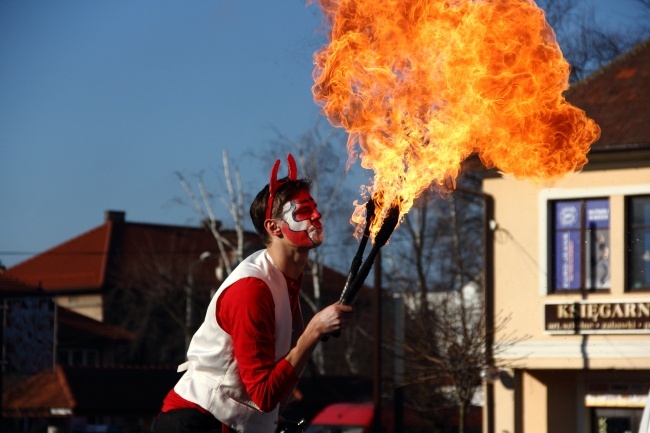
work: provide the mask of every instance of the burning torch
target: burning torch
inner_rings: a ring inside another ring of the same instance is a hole
[[[399,205],[394,205],[389,209],[388,213],[383,222],[381,227],[374,240],[374,244],[366,260],[362,263],[363,254],[370,234],[370,226],[375,216],[375,202],[371,199],[366,206],[366,221],[362,239],[361,239],[358,250],[354,258],[343,290],[338,303],[345,305],[349,305],[353,304],[357,297],[358,293],[369,273],[380,248],[386,244],[395,228],[399,219]]]
[[[370,227],[375,217],[376,204],[372,199],[366,203],[366,219],[363,234],[357,251],[353,259],[346,282],[338,303],[344,305],[352,305],[355,301],[358,294],[373,265],[375,259],[379,251],[388,241],[391,235],[398,224],[400,212],[397,204],[392,205],[384,219],[380,229],[375,237],[373,246],[367,258],[363,262],[363,255],[370,233]],[[340,330],[330,334],[336,337],[340,336]],[[324,336],[322,340],[327,341],[330,336]]]

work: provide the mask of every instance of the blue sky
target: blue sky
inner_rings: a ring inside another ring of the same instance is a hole
[[[242,156],[245,150],[268,147],[276,129],[293,138],[310,129],[320,117],[311,95],[312,55],[326,40],[317,30],[321,22],[317,6],[295,0],[279,2],[146,0],[122,1],[50,0],[0,1],[0,181],[0,259],[7,267],[29,256],[5,252],[40,252],[102,223],[104,209],[126,210],[129,221],[183,224],[196,217],[191,210],[171,203],[174,197],[185,197],[174,172],[179,171],[191,175],[202,170],[215,172],[221,168],[221,150],[227,148],[233,161],[241,168],[245,183],[258,188],[264,183],[271,165],[258,170],[258,162]]]
[[[198,217],[189,209],[173,204],[173,198],[185,196],[174,173],[178,171],[188,175],[204,170],[217,178],[221,163],[221,151],[225,148],[242,172],[245,188],[254,192],[266,181],[271,163],[261,165],[246,155],[246,151],[269,149],[275,128],[295,140],[321,118],[311,95],[312,54],[326,41],[318,29],[322,21],[316,5],[307,6],[304,1],[200,0],[4,0],[0,2],[0,231],[0,261],[7,267],[103,223],[104,210],[125,210],[129,221],[176,224],[196,223]],[[603,15],[623,20],[634,15],[620,8],[627,2],[596,0]]]

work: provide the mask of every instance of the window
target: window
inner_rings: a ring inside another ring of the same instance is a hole
[[[552,227],[550,240],[551,246],[550,287],[556,292],[604,289],[610,289],[610,253],[609,249],[610,239],[610,215],[609,199],[590,199],[555,201],[550,203],[550,208]]]
[[[632,196],[627,198],[627,211],[628,219],[627,242],[627,250],[629,253],[627,259],[627,286],[629,290],[650,290],[650,196]]]

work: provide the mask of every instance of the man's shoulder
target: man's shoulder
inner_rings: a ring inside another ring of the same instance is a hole
[[[249,310],[252,306],[256,311],[264,306],[273,306],[273,300],[272,294],[266,282],[256,277],[246,277],[236,281],[226,289],[222,295],[222,304],[237,310],[242,309]]]

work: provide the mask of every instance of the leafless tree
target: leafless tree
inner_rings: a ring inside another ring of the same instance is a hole
[[[162,233],[156,230],[144,231],[136,238],[128,238],[120,251],[116,251],[114,270],[109,279],[112,289],[106,293],[106,305],[110,306],[105,313],[107,322],[123,327],[136,334],[137,339],[131,346],[128,353],[122,355],[126,362],[160,363],[177,363],[184,358],[187,343],[196,329],[197,318],[203,315],[216,281],[214,272],[215,260],[201,253],[210,249],[210,234],[205,228],[173,227]]]
[[[402,353],[406,368],[403,383],[393,385],[404,387],[406,403],[429,421],[434,429],[444,426],[450,416],[457,415],[459,420],[459,433],[464,431],[466,418],[477,390],[482,384],[481,373],[492,367],[486,351],[488,335],[500,331],[507,320],[503,319],[492,330],[486,327],[484,304],[484,283],[483,279],[484,249],[482,242],[482,231],[491,229],[485,226],[483,200],[480,190],[480,179],[467,172],[458,183],[458,189],[450,195],[441,195],[435,191],[428,191],[419,198],[391,239],[391,248],[386,249],[388,287],[402,298],[405,311],[404,336],[392,335],[396,356]],[[493,347],[493,353],[505,349],[503,342]],[[525,337],[512,336],[508,341],[519,341]],[[433,406],[441,409],[432,411]]]
[[[232,243],[219,232],[222,222],[217,219],[212,202],[213,197],[206,188],[202,175],[198,179],[198,196],[192,187],[181,173],[177,172],[177,176],[181,185],[185,191],[195,209],[209,228],[216,241],[220,255],[220,264],[227,275],[231,273],[233,268],[244,258],[244,209],[245,205],[244,196],[239,169],[235,166],[233,175],[231,171],[227,150],[223,150],[222,155],[223,172],[227,187],[228,197],[219,196],[219,200],[228,212],[232,220],[236,234],[236,243]]]
[[[580,0],[538,0],[537,4],[545,11],[547,21],[554,30],[559,44],[565,57],[571,66],[570,82],[581,80],[616,57],[622,54],[634,45],[650,36],[650,2],[646,0],[636,0],[640,10],[646,12],[635,18],[627,17],[628,25],[618,27],[604,23],[598,20],[594,4],[590,5]]]
[[[486,330],[483,300],[475,285],[469,285],[459,292],[445,292],[429,293],[424,306],[416,294],[404,294],[408,335],[403,341],[401,348],[404,358],[406,374],[402,386],[411,391],[409,404],[433,425],[441,426],[457,415],[459,433],[464,432],[468,415],[482,382],[482,376],[488,372],[506,368],[511,365],[492,365],[485,352],[487,333],[502,332],[509,318],[501,318],[492,331]],[[516,342],[524,340],[525,336],[511,335],[507,343],[499,341],[492,349],[496,355],[506,350]]]
[[[426,401],[438,400],[437,407],[452,402],[458,409],[461,426],[475,390],[480,384],[480,372],[485,366],[485,331],[482,299],[483,284],[481,276],[483,260],[481,238],[483,227],[483,208],[480,196],[458,193],[442,196],[433,189],[421,195],[391,238],[391,248],[386,249],[386,279],[391,290],[400,294],[406,307],[406,335],[396,339],[400,352],[404,352],[408,367],[405,382],[408,386],[407,401],[417,410]],[[471,176],[460,180],[459,185],[465,185],[474,191],[479,188],[480,180]],[[430,409],[421,412],[427,416],[434,415],[431,421],[441,423],[442,412],[432,413]],[[470,288],[477,288],[473,298],[469,299],[463,294]]]
[[[225,150],[222,156],[223,172],[227,188],[227,196],[218,197],[231,218],[233,228],[226,228],[218,218],[213,202],[214,196],[210,194],[201,175],[194,187],[181,173],[176,174],[190,201],[189,205],[203,219],[200,227],[173,227],[153,234],[148,238],[140,238],[124,248],[129,258],[115,258],[121,261],[116,274],[111,277],[116,290],[111,290],[109,303],[122,306],[119,312],[110,311],[111,323],[118,324],[135,333],[139,337],[128,353],[124,355],[126,359],[158,363],[176,363],[183,359],[185,351],[204,313],[210,298],[218,285],[247,254],[263,246],[256,235],[244,232],[244,195],[238,168],[232,170]]]

